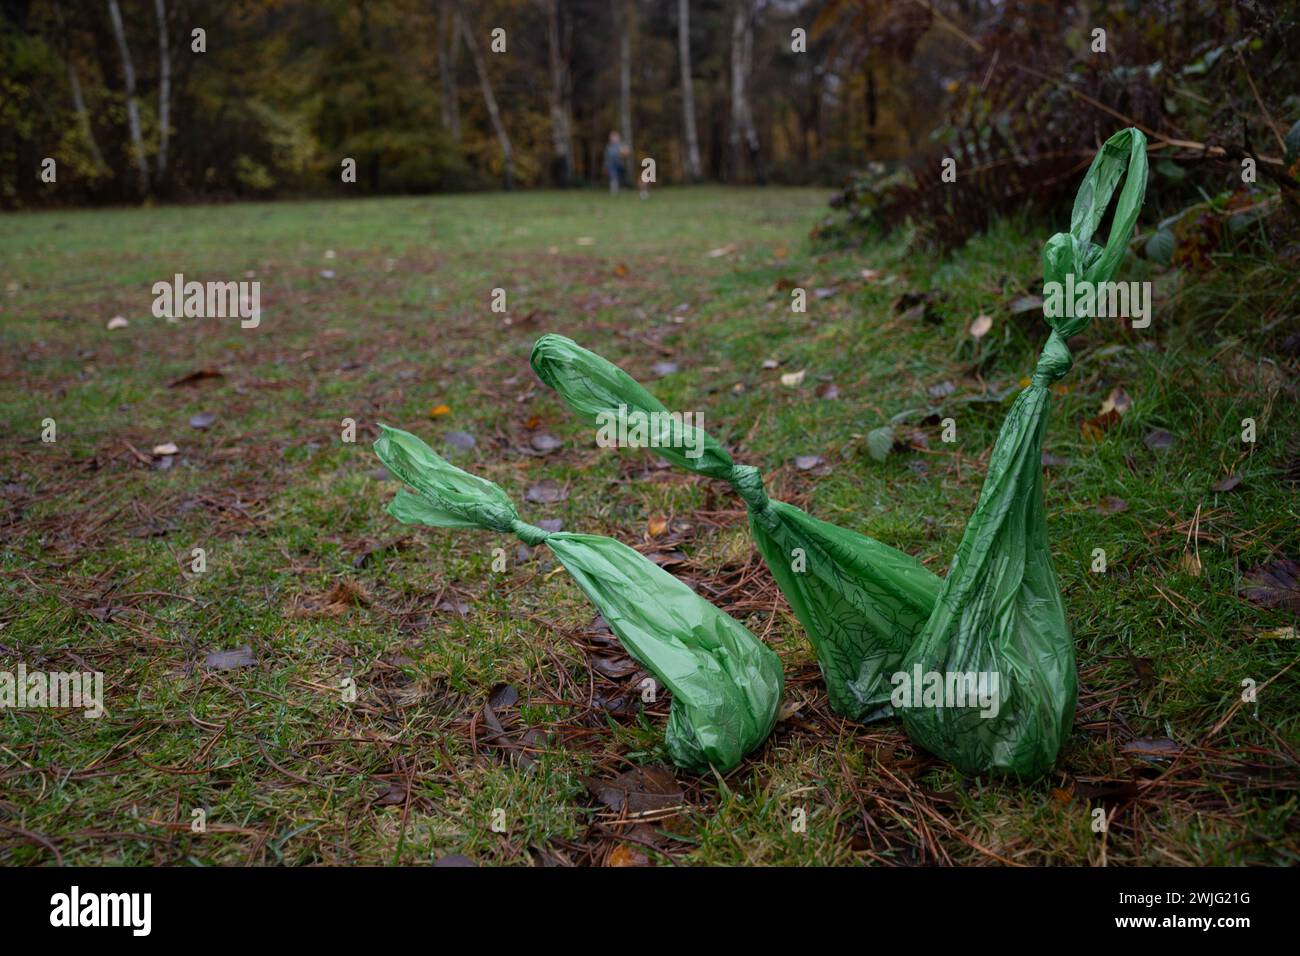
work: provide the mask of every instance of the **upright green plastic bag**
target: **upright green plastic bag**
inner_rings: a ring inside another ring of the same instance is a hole
[[[904,672],[942,678],[945,688],[961,675],[997,675],[998,707],[954,706],[946,696],[939,703],[897,707],[912,739],[965,772],[998,771],[1032,777],[1050,770],[1073,722],[1077,690],[1074,648],[1048,546],[1043,503],[1041,453],[1051,387],[1073,364],[1066,340],[1087,326],[1090,316],[1048,317],[1052,329],[1030,384],[1015,400],[998,435],[978,505],[969,521],[929,621],[904,661]],[[1043,251],[1045,291],[1051,283],[1099,283],[1110,280],[1123,258],[1144,197],[1147,178],[1146,139],[1132,127],[1113,135],[1094,159],[1076,195],[1069,233],[1054,234]],[[1090,242],[1126,169],[1127,175],[1104,249]]]
[[[562,336],[547,333],[536,342],[530,360],[536,374],[584,420],[595,427],[620,414],[649,424],[646,441],[667,459],[699,474],[729,482],[748,505],[749,524],[756,545],[812,642],[834,712],[862,722],[890,714],[891,678],[931,613],[941,581],[909,555],[867,537],[813,518],[794,506],[767,498],[758,469],[734,463],[730,455],[706,432],[682,421],[674,422],[663,405],[622,369]]]
[[[389,513],[403,523],[456,528],[474,528],[513,533],[530,546],[545,543],[599,610],[628,653],[673,693],[665,743],[673,763],[693,772],[729,771],[768,737],[776,721],[783,688],[783,671],[778,656],[737,622],[637,552],[618,541],[604,536],[546,531],[521,521],[511,501],[496,484],[452,466],[411,433],[383,426],[374,450],[387,469],[413,491],[401,490],[389,506]]]

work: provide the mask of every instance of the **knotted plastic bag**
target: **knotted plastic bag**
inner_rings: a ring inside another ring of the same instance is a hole
[[[970,518],[930,619],[904,661],[907,705],[898,708],[908,734],[918,743],[966,772],[1001,771],[1031,777],[1050,770],[1072,725],[1077,691],[1074,648],[1048,546],[1042,491],[1041,452],[1052,383],[1061,378],[1073,364],[1066,340],[1089,324],[1090,315],[1048,317],[1052,330],[1029,386],[1018,395],[999,432],[977,508]],[[1069,233],[1054,234],[1043,251],[1045,290],[1055,281],[1064,288],[1109,281],[1123,258],[1144,197],[1147,175],[1144,134],[1131,127],[1112,136],[1094,159],[1076,195]],[[1091,240],[1126,169],[1127,175],[1104,248]],[[968,693],[981,679],[987,689],[996,683],[996,707]],[[937,693],[929,700],[921,695],[926,686]]]
[[[610,537],[547,531],[521,521],[511,501],[497,485],[451,465],[411,433],[383,425],[374,450],[389,471],[412,490],[400,490],[387,511],[402,523],[457,528],[474,528],[513,533],[530,546],[545,543],[599,610],[628,653],[673,693],[665,743],[673,763],[693,772],[729,771],[768,737],[776,721],[783,688],[783,673],[779,658],[739,623],[637,552]]]
[[[535,343],[530,360],[535,372],[587,423],[604,429],[617,417],[639,426],[640,437],[666,459],[699,474],[729,482],[747,504],[750,530],[760,552],[811,641],[835,713],[863,722],[890,714],[891,676],[901,668],[903,657],[932,612],[941,581],[909,555],[867,537],[814,518],[794,506],[767,498],[758,469],[734,463],[730,455],[709,435],[679,414],[674,418],[662,404],[622,369],[561,335],[546,334]]]

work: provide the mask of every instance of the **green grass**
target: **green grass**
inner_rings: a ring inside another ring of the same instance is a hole
[[[659,863],[1296,863],[1298,687],[1294,617],[1239,596],[1244,572],[1300,550],[1295,491],[1295,361],[1278,347],[1296,294],[1295,265],[1266,250],[1235,250],[1207,277],[1127,264],[1120,278],[1153,280],[1158,291],[1152,329],[1130,332],[1101,320],[1072,344],[1077,364],[1058,389],[1048,433],[1047,509],[1054,553],[1078,649],[1082,708],[1055,773],[1035,783],[963,777],[909,743],[896,721],[858,727],[830,714],[808,644],[747,542],[742,508],[724,487],[651,465],[648,453],[603,451],[532,376],[526,357],[537,335],[556,330],[622,364],[673,408],[703,412],[707,429],[764,474],[771,494],[908,551],[942,574],[973,506],[998,427],[1047,330],[1007,304],[1038,287],[1043,227],[1007,223],[947,260],[908,252],[901,237],[851,252],[811,250],[806,237],[826,198],[816,191],[695,188],[659,191],[647,202],[589,192],[51,213],[0,218],[0,481],[0,670],[103,670],[109,714],[98,721],[60,710],[0,710],[0,863],[424,863],[459,853],[482,863],[602,863],[638,855]],[[679,573],[773,645],[787,667],[787,714],[768,743],[723,780],[678,774],[682,807],[648,822],[619,819],[583,783],[663,760],[666,702],[608,710],[591,698],[635,697],[635,672],[611,680],[590,669],[592,607],[540,549],[523,562],[503,535],[401,528],[383,512],[395,489],[368,448],[377,420],[406,428],[508,490],[527,521],[558,517],[567,530],[607,533],[649,551],[683,550]],[[155,320],[150,285],[165,278],[240,279],[250,270],[263,283],[260,329],[221,319]],[[873,461],[864,435],[909,408],[956,419],[957,442],[942,443],[937,425],[917,425],[929,444]],[[1080,429],[1117,386],[1133,407],[1096,441]],[[513,748],[497,747],[482,707],[496,684],[515,687],[519,702],[494,709]],[[250,645],[257,666],[219,672],[203,666],[208,652]],[[1181,753],[1170,761],[1133,756],[1124,745],[1143,737],[1171,738]],[[891,305],[905,291],[931,293],[933,321],[906,318]],[[548,477],[569,489],[559,504],[526,504],[525,489]],[[169,471],[147,466],[134,454],[173,440],[181,449]],[[328,593],[343,582],[363,590],[363,603],[329,606]],[[538,430],[565,442],[549,457],[527,453]],[[451,429],[474,434],[477,446],[455,454],[442,439]],[[1155,427],[1174,433],[1174,447],[1154,452],[1142,440]],[[1183,558],[1198,509],[1199,575]],[[189,387],[167,384],[200,367],[224,373]],[[796,470],[795,455],[822,455],[829,473]],[[809,289],[808,312],[791,313],[789,285]],[[977,345],[966,328],[982,312],[995,324]],[[1255,705],[1234,706],[1247,677],[1262,687]],[[207,432],[186,424],[201,410],[220,416]],[[207,550],[207,573],[189,572],[193,547]],[[506,289],[508,314],[490,311],[492,288]],[[1241,443],[1242,418],[1257,420],[1258,442]],[[341,419],[358,422],[357,443],[341,442]],[[56,419],[58,442],[40,442],[44,418]],[[1210,487],[1229,472],[1243,479],[1230,493]],[[1090,828],[1095,807],[1110,814],[1105,835]],[[1089,571],[1094,548],[1106,550],[1106,574]],[[680,370],[656,380],[651,365],[664,358]],[[190,832],[194,809],[207,812],[207,833]],[[510,558],[505,574],[491,570],[496,547]],[[647,531],[656,516],[671,520],[659,539]],[[782,386],[781,373],[801,370],[802,385]]]

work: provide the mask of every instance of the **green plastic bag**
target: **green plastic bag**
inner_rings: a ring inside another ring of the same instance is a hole
[[[628,420],[650,423],[644,439],[665,458],[699,474],[729,482],[748,505],[749,524],[755,543],[811,641],[836,714],[863,721],[890,715],[891,676],[901,669],[903,658],[932,612],[941,581],[909,555],[860,534],[817,520],[794,506],[767,498],[758,469],[734,463],[730,455],[706,432],[685,422],[675,423],[664,406],[622,369],[562,336],[547,333],[536,342],[530,360],[535,371],[587,424],[602,426],[621,413]]]
[[[744,627],[642,555],[614,539],[603,536],[546,531],[521,521],[511,501],[496,484],[452,466],[411,433],[383,426],[374,451],[390,472],[412,490],[400,490],[387,511],[402,523],[455,528],[473,528],[513,533],[530,546],[545,543],[600,611],[629,654],[673,693],[665,743],[673,763],[693,772],[729,771],[769,736],[777,718],[783,687],[783,673],[779,658]]]
[[[1073,361],[1065,341],[1088,325],[1090,316],[1048,317],[1053,328],[1029,386],[1017,397],[1000,430],[977,507],[970,518],[930,619],[906,657],[903,670],[928,681],[937,674],[954,694],[937,698],[943,702],[897,707],[906,729],[916,742],[970,774],[992,770],[1033,777],[1050,769],[1073,722],[1077,690],[1074,648],[1049,550],[1043,505],[1041,453],[1051,385],[1069,371]],[[1094,159],[1076,195],[1069,233],[1054,234],[1043,251],[1045,294],[1051,283],[1109,282],[1122,260],[1144,198],[1147,176],[1146,139],[1132,127],[1113,135]],[[997,706],[953,706],[963,675],[983,675],[988,687],[997,681]],[[1126,169],[1127,174],[1105,247],[1090,242]],[[915,678],[907,702],[916,703]]]

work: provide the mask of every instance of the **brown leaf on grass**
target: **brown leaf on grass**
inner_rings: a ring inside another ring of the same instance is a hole
[[[1149,685],[1156,680],[1154,661],[1151,657],[1139,657],[1130,654],[1127,659],[1136,676],[1143,685]]]
[[[204,367],[190,372],[168,383],[167,387],[172,388],[193,385],[201,381],[218,378],[224,378],[224,373],[214,368]]]
[[[1169,759],[1183,752],[1183,747],[1175,741],[1164,737],[1148,737],[1146,738],[1137,738],[1124,744],[1121,749],[1123,753],[1151,759]]]
[[[797,469],[803,471],[808,471],[818,467],[824,463],[824,459],[820,456],[812,455],[796,456],[794,463]]]
[[[250,646],[247,645],[229,650],[211,652],[205,656],[203,667],[212,670],[229,670],[252,666],[256,666],[257,661],[253,655]]]
[[[211,427],[216,421],[218,416],[215,412],[201,412],[192,416],[189,420],[190,427],[200,430],[205,430]]]
[[[602,675],[611,679],[617,680],[634,673],[637,669],[637,664],[628,657],[618,658],[595,656],[591,658],[592,668]]]
[[[372,801],[372,806],[386,806],[405,805],[407,798],[407,789],[402,781],[388,781],[378,780],[381,789]]]
[[[1121,513],[1127,510],[1128,506],[1127,502],[1121,498],[1112,496],[1101,499],[1096,508],[1098,513],[1104,515],[1111,515]]]
[[[972,322],[969,331],[970,335],[977,340],[981,339],[991,330],[993,322],[992,317],[986,314],[983,314],[976,317]]]
[[[370,597],[366,590],[358,583],[342,579],[335,582],[324,594],[306,599],[288,612],[290,617],[308,617],[317,616],[336,617],[341,616],[354,606],[364,606],[370,602]]]
[[[649,865],[649,858],[643,853],[628,843],[619,843],[611,850],[605,865],[612,867],[640,867]]]
[[[1237,487],[1241,482],[1240,476],[1233,474],[1229,474],[1212,485],[1212,490],[1218,492],[1226,492],[1231,491]]]
[[[839,387],[833,382],[819,384],[815,390],[816,396],[824,400],[834,400],[838,398],[839,394]]]
[[[554,436],[548,433],[537,433],[530,440],[531,447],[538,452],[543,454],[547,454],[558,449],[562,446],[562,442]]]
[[[604,780],[582,777],[582,781],[592,795],[611,810],[617,813],[640,814],[681,806],[684,801],[684,792],[671,771],[660,765],[648,765],[629,770],[612,779]]]
[[[519,693],[515,687],[506,683],[498,683],[491,689],[488,699],[489,705],[495,709],[503,709],[514,705],[519,699]]]
[[[621,278],[627,277],[631,272],[625,264],[620,263],[615,266],[613,271],[615,276]]]
[[[1102,441],[1105,432],[1119,423],[1121,415],[1113,409],[1081,422],[1081,432],[1086,439],[1096,442]]]
[[[1121,387],[1114,387],[1100,408],[1101,415],[1113,411],[1122,416],[1132,407],[1132,401],[1125,390]]]
[[[666,569],[670,567],[685,564],[687,557],[683,552],[679,551],[662,552],[658,551],[644,553],[644,557],[651,561],[660,567]]]
[[[1199,577],[1202,572],[1202,563],[1198,554],[1190,550],[1185,550],[1180,559],[1180,568],[1188,574],[1195,577]]]
[[[562,502],[567,499],[567,491],[553,480],[547,479],[537,484],[530,486],[525,493],[526,500],[530,502],[546,504]]]
[[[1027,312],[1041,310],[1044,303],[1042,296],[1038,295],[1026,295],[1013,300],[1008,307],[1008,312],[1013,315],[1017,315]]]
[[[1300,616],[1300,562],[1292,559],[1280,559],[1258,567],[1244,577],[1243,595],[1252,602],[1264,606],[1282,609]]]
[[[1169,449],[1175,444],[1176,440],[1175,436],[1166,430],[1162,429],[1153,429],[1142,439],[1148,448],[1154,451],[1163,451]]]
[[[665,533],[668,529],[668,518],[661,516],[652,516],[647,523],[647,536],[652,538],[657,537]]]

